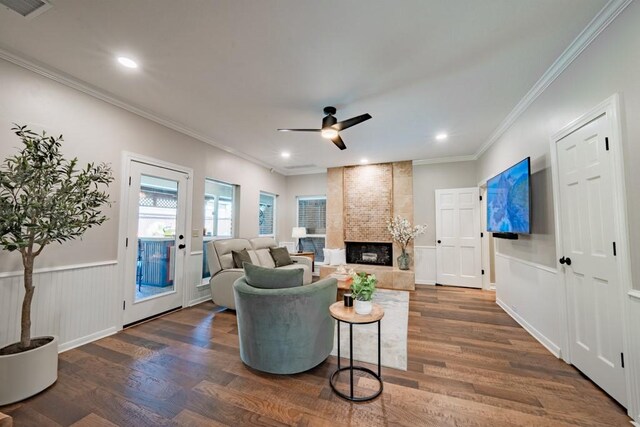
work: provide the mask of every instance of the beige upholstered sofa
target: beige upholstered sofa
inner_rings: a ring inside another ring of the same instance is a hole
[[[213,300],[216,304],[230,308],[235,310],[235,305],[233,289],[233,283],[239,278],[245,275],[242,268],[235,268],[231,251],[239,251],[246,249],[253,263],[264,267],[275,268],[275,264],[269,250],[270,247],[278,246],[273,238],[263,237],[250,239],[232,239],[214,240],[207,243],[207,260],[211,274],[210,285]],[[312,282],[312,268],[311,261],[308,257],[290,256],[295,264],[279,267],[284,269],[297,268],[304,270],[303,284],[308,284]]]

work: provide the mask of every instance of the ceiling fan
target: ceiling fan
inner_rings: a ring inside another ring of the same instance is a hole
[[[354,126],[372,118],[372,117],[369,113],[358,116],[339,122],[338,122],[334,115],[336,114],[336,107],[328,106],[323,109],[325,116],[322,121],[322,129],[277,129],[278,131],[289,132],[321,132],[321,136],[324,138],[329,139],[339,148],[343,150],[347,148],[340,136],[339,132],[348,128]]]

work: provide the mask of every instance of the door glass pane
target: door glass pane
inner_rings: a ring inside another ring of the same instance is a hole
[[[141,175],[138,222],[136,281],[136,301],[168,293],[174,291],[175,259],[175,234],[178,206],[178,185],[177,181],[145,175]]]

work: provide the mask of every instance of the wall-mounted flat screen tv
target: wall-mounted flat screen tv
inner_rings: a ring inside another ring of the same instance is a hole
[[[530,158],[526,158],[503,172],[490,179],[487,183],[487,231],[495,233],[522,234],[531,234],[531,190],[530,167]]]

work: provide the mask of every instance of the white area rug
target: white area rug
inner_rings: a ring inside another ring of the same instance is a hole
[[[407,340],[408,322],[409,292],[378,289],[374,295],[373,302],[383,306],[385,314],[381,321],[381,345],[382,355],[381,362],[383,366],[407,371]],[[356,360],[377,365],[377,358],[378,334],[377,323],[364,325],[353,325],[353,334],[354,361]],[[349,357],[349,325],[340,321],[341,355],[344,363]],[[334,347],[331,354],[337,357],[337,330],[334,339]]]

